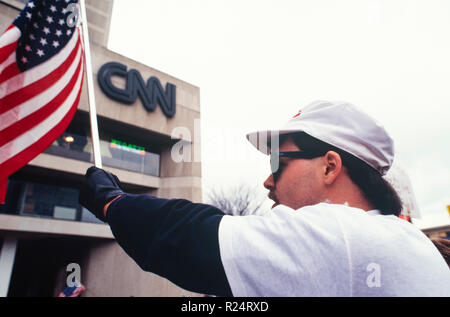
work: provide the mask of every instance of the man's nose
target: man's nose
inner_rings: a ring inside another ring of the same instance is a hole
[[[275,188],[275,184],[273,176],[273,174],[270,174],[266,180],[265,180],[263,184],[266,189],[271,190]]]

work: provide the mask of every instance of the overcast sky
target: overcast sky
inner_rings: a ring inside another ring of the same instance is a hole
[[[115,0],[109,45],[110,49],[178,78],[200,87],[201,108],[203,189],[206,194],[211,187],[225,187],[237,182],[257,186],[262,195],[267,194],[261,185],[269,172],[269,160],[246,143],[245,134],[254,130],[280,127],[304,106],[317,99],[348,101],[364,109],[383,124],[395,140],[397,161],[409,175],[423,219],[421,225],[450,223],[446,207],[450,202],[450,169],[449,162],[450,124],[450,2],[445,0],[349,1],[317,0],[313,1],[283,0]]]

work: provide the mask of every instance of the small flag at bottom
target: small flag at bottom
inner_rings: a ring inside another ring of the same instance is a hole
[[[87,289],[81,284],[76,284],[72,287],[68,286],[65,288],[63,290],[58,296],[59,297],[77,297]]]

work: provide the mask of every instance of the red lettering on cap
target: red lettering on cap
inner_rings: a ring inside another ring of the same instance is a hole
[[[302,111],[303,110],[299,110],[299,112],[295,115],[292,117],[295,118],[301,115]]]

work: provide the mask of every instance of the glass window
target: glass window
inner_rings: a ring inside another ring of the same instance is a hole
[[[8,186],[8,190],[6,198],[6,204],[0,208],[0,213],[17,214],[27,216],[50,218],[66,220],[90,222],[99,223],[103,223],[80,205],[78,201],[79,190],[75,188],[30,182],[10,180]]]
[[[104,223],[103,222],[96,218],[90,211],[83,207],[82,206],[81,221],[85,222],[102,223]]]
[[[78,190],[71,188],[57,186],[44,184],[32,183],[25,183],[26,190],[25,191],[25,202],[21,213],[25,215],[39,216],[42,217],[77,220],[77,214],[80,207],[78,203]]]
[[[103,165],[155,176],[159,176],[160,170],[160,154],[149,152],[145,147],[121,141],[111,138],[111,141],[100,140],[100,147],[102,158]],[[93,163],[92,146],[90,137],[84,136],[76,133],[64,132],[45,152],[45,153]]]

